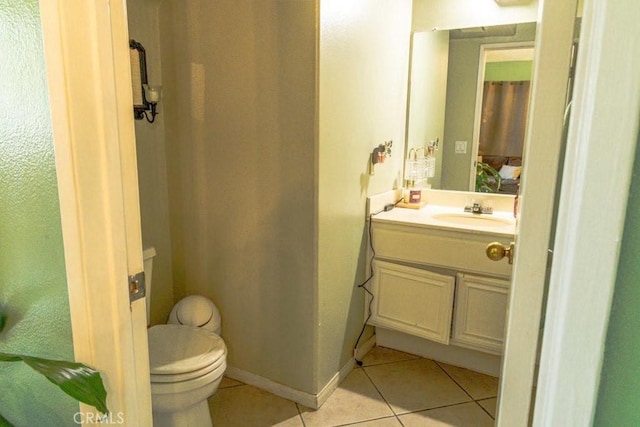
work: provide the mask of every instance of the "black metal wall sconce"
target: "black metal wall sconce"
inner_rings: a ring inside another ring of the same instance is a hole
[[[161,93],[161,86],[148,84],[146,60],[146,55],[144,47],[138,42],[132,39],[130,42],[130,52],[133,100],[134,118],[138,120],[146,119],[149,123],[153,123],[157,114],[157,105],[160,99]]]
[[[374,148],[370,156],[369,169],[369,174],[374,176],[374,165],[385,162],[386,158],[391,156],[391,149],[393,143],[391,139],[390,141],[385,141],[384,144],[381,144]]]

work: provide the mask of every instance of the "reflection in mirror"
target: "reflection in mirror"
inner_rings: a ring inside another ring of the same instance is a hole
[[[526,43],[517,43],[481,45],[481,59],[478,77],[478,92],[476,110],[474,145],[477,149],[475,156],[477,165],[471,164],[477,170],[470,178],[472,187],[475,191],[517,194],[519,189],[523,149],[526,128],[533,60],[533,45]]]
[[[449,31],[413,32],[411,42],[411,50],[410,75],[408,93],[407,145],[406,154],[410,153],[412,149],[416,150],[427,147],[430,141],[442,141],[444,132],[447,77],[447,69],[449,50]],[[417,184],[423,186],[441,187],[442,165],[442,153],[439,142],[433,151],[435,159],[435,172],[427,182]]]
[[[479,150],[480,132],[480,112],[483,96],[484,81],[478,79],[479,75],[501,75],[501,80],[530,80],[531,64],[518,66],[519,72],[528,69],[529,78],[515,77],[506,78],[500,74],[518,64],[498,64],[506,62],[523,62],[521,58],[509,58],[498,60],[491,58],[486,72],[481,57],[483,45],[528,42],[529,46],[534,46],[536,23],[525,23],[447,31],[415,32],[412,38],[410,81],[408,96],[407,154],[411,148],[422,146],[430,140],[442,135],[440,149],[436,154],[437,165],[435,177],[430,180],[431,187],[450,190],[475,191],[476,157],[481,153],[485,156],[483,160],[487,161],[490,154],[485,148]],[[498,154],[508,157],[522,157],[521,147],[518,155],[511,155],[513,151]],[[503,192],[510,187],[502,187]]]

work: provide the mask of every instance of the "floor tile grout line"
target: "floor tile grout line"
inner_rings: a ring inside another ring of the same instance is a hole
[[[368,420],[355,422],[354,423],[340,424],[329,426],[332,427],[346,427],[350,426],[359,425],[364,422],[368,422],[381,420],[395,418],[397,419],[397,416],[387,416],[385,417],[380,417]],[[403,427],[404,427],[404,424],[399,420],[398,420]]]
[[[413,359],[401,360],[382,363],[375,365],[368,365],[371,366],[376,366],[393,364],[416,360],[420,359],[432,361],[448,377],[468,396],[469,400],[461,402],[423,409],[415,411],[410,411],[402,414],[398,414],[393,409],[371,377],[367,373],[364,366],[360,367],[383,399],[387,404],[399,422],[404,425],[398,416],[408,414],[434,410],[473,402],[477,403],[473,396],[470,395],[465,388],[460,385],[436,360],[420,357]],[[481,399],[481,400],[494,398],[493,397],[489,397]],[[487,412],[483,407],[483,412]]]
[[[487,396],[476,399],[457,381],[454,378],[441,364],[435,360],[417,356],[414,358],[410,358],[399,360],[395,360],[360,366],[356,367],[361,369],[371,384],[391,411],[391,415],[374,418],[369,420],[365,420],[344,424],[335,424],[334,427],[358,425],[360,423],[393,418],[397,420],[400,426],[404,426],[404,424],[399,417],[409,414],[424,412],[466,404],[471,402],[475,402],[485,414],[495,421],[495,419],[484,406],[479,403],[485,401],[497,398],[497,396]],[[401,364],[416,360],[427,360],[432,362],[455,384],[468,396],[469,400],[463,402],[453,403],[435,407],[405,412],[400,414],[396,412],[367,371],[367,368],[375,368],[379,366],[395,364]],[[303,427],[307,427],[302,411],[301,406],[293,400],[298,416]],[[239,382],[235,384],[220,388],[221,390],[226,389],[231,389],[249,385]]]
[[[495,420],[494,416],[490,414],[488,410],[483,407],[479,402],[480,401],[474,401],[489,417],[495,421]]]
[[[361,369],[367,378],[373,386],[383,400],[387,405],[391,412],[399,423],[403,426],[405,425],[399,420],[398,416],[392,407],[378,387],[373,380],[366,371],[363,366]]]
[[[247,384],[241,383],[240,384],[236,384],[228,386],[220,387],[219,386],[219,390],[228,389],[244,386],[248,385]]]
[[[465,401],[456,403],[450,404],[408,412],[400,414],[396,413],[373,380],[368,374],[364,368],[364,366],[361,368],[374,387],[378,392],[385,402],[389,407],[397,420],[399,421],[402,426],[405,426],[402,422],[399,417],[403,415],[422,412],[449,407],[475,402],[477,403],[472,396],[447,373],[435,360],[419,357],[417,359],[431,360],[442,370],[443,370],[448,377],[467,395],[470,400]],[[391,364],[395,363],[404,362],[408,360],[404,360],[402,361],[395,361],[384,363],[385,364]],[[417,360],[415,359],[408,359],[411,360]],[[372,365],[375,366],[380,366],[378,365]]]
[[[302,412],[300,406],[301,405],[294,401],[292,401],[294,404],[296,408],[303,427],[306,427],[306,423],[303,416],[302,417]]]
[[[404,362],[422,359],[423,360],[429,360],[436,364],[441,371],[448,377],[467,395],[470,400],[463,402],[415,411],[411,411],[400,415],[395,412],[377,387],[374,382],[365,371],[365,373],[371,382],[390,408],[401,425],[405,426],[400,419],[399,416],[413,413],[417,413],[427,411],[474,402],[489,416],[494,419],[483,406],[478,403],[478,400],[492,399],[493,397],[482,398],[477,400],[460,384],[435,360],[426,358],[417,355],[416,357],[407,359],[383,362],[372,364],[364,365],[360,367],[364,371],[364,367],[369,367],[387,365]]]
[[[429,408],[412,411],[407,412],[400,414],[396,416],[401,416],[409,414],[413,414],[417,413],[430,411],[440,409],[462,405],[477,402],[473,400],[469,400],[467,401],[459,402],[450,404],[446,404],[441,406],[431,407]]]
[[[476,403],[491,419],[495,420],[495,418],[481,405],[479,403],[480,400],[486,400],[491,399],[496,397],[487,397],[480,399],[476,399],[461,385],[441,366],[438,362],[434,360],[434,363],[455,383],[472,399],[472,401]]]
[[[475,398],[460,384],[440,365],[437,361],[433,360],[434,363],[446,374],[458,387],[464,391],[464,393],[468,395],[471,399],[475,401]]]
[[[418,356],[414,357],[416,358],[410,358],[406,359],[389,361],[373,363],[369,364],[363,364],[363,366],[359,366],[359,368],[371,367],[378,366],[387,365],[397,363],[405,362],[422,359],[429,360],[431,360]]]
[[[437,364],[440,369],[444,371],[444,373],[456,383],[472,400],[477,402],[479,401],[493,399],[497,398],[497,394],[496,396],[488,396],[477,398],[474,397],[461,385],[441,366],[439,362],[438,362],[434,360],[432,361]]]

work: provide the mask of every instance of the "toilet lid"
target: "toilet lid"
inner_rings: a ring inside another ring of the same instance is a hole
[[[213,332],[194,327],[171,324],[152,326],[148,331],[150,370],[150,374],[173,375],[196,371],[219,364],[220,360],[226,356],[226,347],[223,340]]]

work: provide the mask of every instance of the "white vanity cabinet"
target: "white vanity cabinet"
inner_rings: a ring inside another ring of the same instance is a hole
[[[501,279],[458,273],[456,282],[455,313],[451,340],[452,344],[497,354],[502,354],[510,281]]]
[[[455,276],[435,273],[430,271],[382,261],[374,261],[374,278],[372,286],[373,295],[371,323],[397,330],[445,344],[449,343],[453,308],[455,281]]]
[[[511,266],[505,260],[498,262],[489,260],[485,253],[486,245],[497,240],[507,246],[514,237],[507,234],[498,234],[422,226],[373,220],[372,231],[374,255],[371,291],[373,295],[371,302],[370,324],[445,344],[468,348],[494,354],[502,354],[504,331],[510,286]]]

